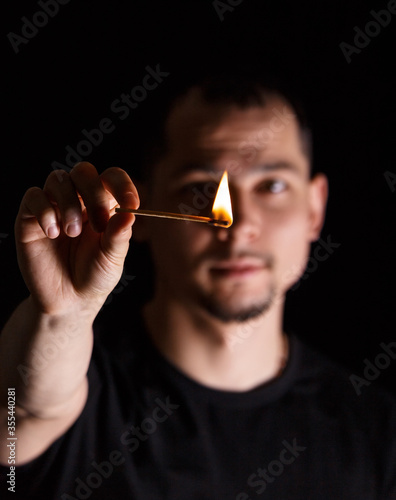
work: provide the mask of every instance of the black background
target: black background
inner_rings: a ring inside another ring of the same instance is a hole
[[[5,104],[3,119],[3,149],[0,239],[1,276],[1,321],[5,321],[12,309],[27,293],[17,267],[13,237],[13,224],[20,200],[28,186],[43,185],[54,161],[64,162],[67,144],[73,147],[83,138],[81,130],[96,128],[101,118],[110,117],[117,128],[87,157],[100,171],[114,164],[125,168],[133,175],[135,152],[139,145],[139,124],[155,100],[154,91],[123,122],[110,109],[111,103],[140,83],[149,65],[170,73],[159,92],[175,84],[179,74],[205,67],[209,62],[252,65],[264,72],[269,68],[279,68],[304,96],[314,127],[314,167],[326,172],[330,182],[330,194],[323,238],[342,244],[288,296],[287,323],[311,344],[347,366],[351,373],[362,375],[365,358],[373,361],[382,350],[379,343],[395,341],[395,223],[396,187],[389,184],[383,174],[388,171],[396,173],[395,150],[395,53],[396,15],[360,53],[352,54],[349,64],[339,46],[343,42],[353,45],[356,26],[363,30],[372,17],[369,11],[387,9],[386,1],[281,2],[244,0],[219,16],[212,1],[152,3],[112,1],[94,2],[71,0],[26,44],[21,44],[16,55],[7,37],[9,31],[21,35],[22,15],[31,20],[40,7],[36,2],[17,2],[5,16],[3,42],[6,55],[3,77]],[[133,277],[103,310],[103,318],[111,324],[134,324],[131,306],[148,286],[149,275],[133,256],[132,248],[126,262],[126,274]],[[374,383],[383,385],[395,393],[396,359],[383,371]]]

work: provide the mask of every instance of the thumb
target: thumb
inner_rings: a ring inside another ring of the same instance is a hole
[[[101,237],[101,242],[102,250],[107,258],[111,261],[119,263],[118,260],[124,260],[129,247],[129,242],[132,235],[132,226],[135,220],[135,216],[130,213],[117,213],[111,217]]]

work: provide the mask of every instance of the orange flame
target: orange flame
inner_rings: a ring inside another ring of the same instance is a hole
[[[233,221],[232,209],[230,193],[228,183],[228,176],[227,171],[224,171],[223,175],[220,182],[215,198],[212,209],[213,218],[222,220],[226,220],[230,223],[226,226],[221,227],[229,227],[232,225]]]

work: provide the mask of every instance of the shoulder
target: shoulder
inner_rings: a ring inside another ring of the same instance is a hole
[[[321,405],[328,414],[339,418],[343,417],[356,427],[371,428],[374,424],[393,428],[393,433],[396,437],[396,397],[379,384],[376,380],[371,380],[357,375],[350,369],[298,338],[296,342],[299,353],[300,366],[299,375],[296,385],[296,390],[305,395],[313,395],[318,405]]]

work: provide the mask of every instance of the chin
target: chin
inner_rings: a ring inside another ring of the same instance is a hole
[[[202,296],[200,301],[205,310],[213,317],[225,323],[243,323],[252,319],[260,317],[267,313],[274,305],[276,297],[275,289],[273,287],[267,295],[267,296],[259,300],[252,301],[243,305],[241,300],[234,300],[231,302],[225,298],[210,296]]]

